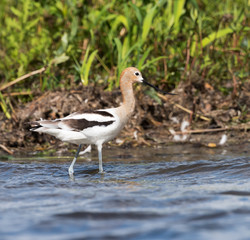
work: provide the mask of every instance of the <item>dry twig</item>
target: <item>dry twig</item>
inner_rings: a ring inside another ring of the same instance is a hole
[[[13,155],[13,152],[10,150],[5,146],[1,144],[0,143],[0,148],[1,148],[6,152],[11,155]]]
[[[42,68],[31,72],[20,77],[0,87],[0,91],[1,91],[21,81],[31,76],[44,72],[46,69],[46,67],[42,67]]]
[[[250,124],[241,124],[243,125],[235,126],[227,127],[223,128],[209,129],[202,129],[188,130],[181,132],[182,131],[176,132],[174,133],[177,135],[182,135],[196,133],[204,133],[213,132],[224,131],[241,130],[246,130],[250,129]]]
[[[180,105],[181,104],[174,103],[174,107],[175,106],[190,114],[196,114],[194,115],[206,121],[210,121],[210,119],[202,115],[195,113],[192,111]],[[168,100],[167,97],[159,93],[156,94],[161,98],[166,101]]]
[[[18,92],[4,93],[3,96],[15,96],[26,95],[30,95],[33,93],[30,91],[25,91],[23,92]]]
[[[189,113],[190,114],[194,114],[193,111],[190,110],[176,103],[175,105],[174,103],[175,106]],[[196,116],[206,121],[210,121],[210,119],[199,114],[197,114],[195,113]]]

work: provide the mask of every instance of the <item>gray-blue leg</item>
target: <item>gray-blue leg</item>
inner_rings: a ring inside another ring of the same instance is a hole
[[[78,156],[81,149],[81,145],[82,147],[81,143],[78,147],[77,151],[73,160],[69,168],[68,169],[69,176],[70,174],[72,176],[74,172],[74,169],[73,168]]]
[[[99,173],[102,173],[103,172],[102,157],[102,144],[98,144],[100,145],[97,145],[98,152],[99,164]]]

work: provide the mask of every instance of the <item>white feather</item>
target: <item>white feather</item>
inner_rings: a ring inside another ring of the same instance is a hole
[[[175,123],[178,124],[179,123],[179,119],[176,117],[171,117],[170,120],[171,120]]]
[[[58,128],[58,123],[57,125],[56,120],[50,120],[52,121],[46,120],[42,120],[38,123],[42,126],[48,128],[54,129]]]
[[[74,129],[72,128],[68,125],[62,121],[61,120],[58,124],[58,127],[63,130],[68,131],[70,131]]]
[[[76,113],[78,112],[71,114],[70,115],[63,118],[62,119],[62,120],[71,119],[84,119],[88,121],[96,121],[100,122],[113,121],[115,120],[115,117],[105,116],[101,115],[97,113]],[[111,113],[109,111],[105,110],[107,112]],[[100,111],[104,111],[104,110],[98,110]]]
[[[224,145],[226,143],[227,139],[227,135],[225,134],[223,134],[219,143],[219,145]]]
[[[184,120],[183,122],[182,120],[181,127],[181,132],[184,132],[189,125],[189,122]]]
[[[64,141],[77,144],[82,143],[86,140],[86,136],[81,132],[76,132],[59,129],[49,128],[43,127],[41,127],[33,131],[44,133],[50,134],[50,135],[54,136],[62,141]]]

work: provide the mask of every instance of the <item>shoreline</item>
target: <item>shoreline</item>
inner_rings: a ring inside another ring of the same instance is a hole
[[[220,141],[224,141],[228,145],[235,145],[248,142],[250,141],[250,83],[246,82],[242,89],[238,94],[237,99],[230,96],[225,96],[217,90],[200,92],[196,97],[192,93],[197,89],[192,85],[182,83],[173,91],[178,95],[172,96],[166,96],[150,92],[145,88],[139,87],[135,88],[136,102],[135,110],[133,115],[117,138],[109,142],[110,146],[123,146],[127,147],[166,145],[178,143],[184,144],[188,143],[208,147],[216,147],[220,146]],[[42,93],[37,93],[33,100],[27,103],[20,103],[16,104],[11,119],[6,119],[3,113],[0,113],[0,152],[7,154],[18,153],[19,149],[38,148],[49,149],[51,144],[57,148],[66,147],[60,141],[51,136],[30,132],[28,122],[36,120],[41,118],[46,119],[52,119],[64,117],[71,113],[81,110],[102,109],[119,106],[121,102],[121,96],[119,90],[110,92],[100,87],[92,86],[84,87],[80,85],[72,88],[72,90],[59,90]],[[71,149],[71,145],[65,148]],[[227,136],[222,140],[223,135]],[[243,110],[239,110],[241,106]]]

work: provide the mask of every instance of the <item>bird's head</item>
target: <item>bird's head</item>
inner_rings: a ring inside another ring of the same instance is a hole
[[[137,83],[135,82],[143,83],[153,88],[157,91],[164,94],[175,95],[177,95],[176,94],[163,91],[164,90],[161,90],[155,86],[146,81],[145,78],[143,78],[141,73],[137,68],[133,67],[128,67],[121,73],[120,80],[120,86],[122,83],[126,84]]]

